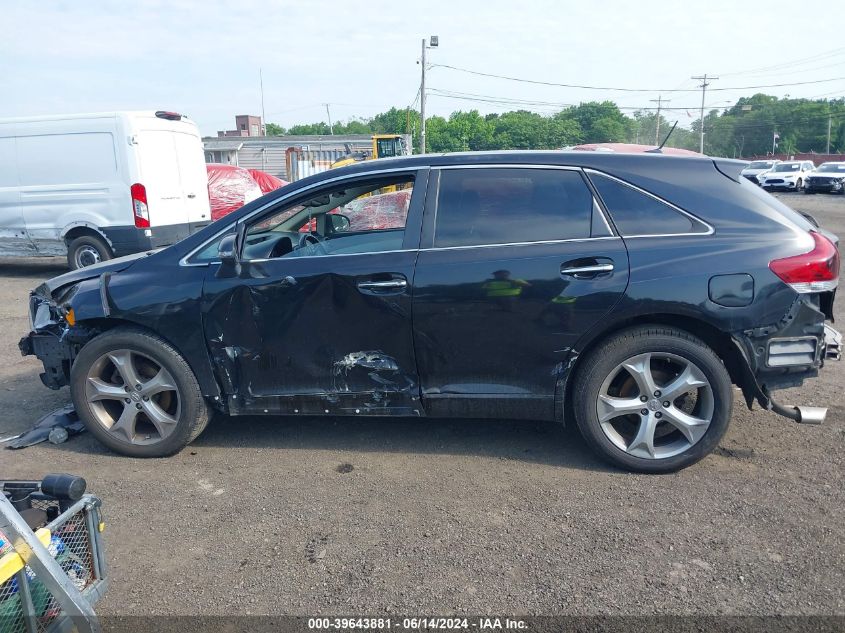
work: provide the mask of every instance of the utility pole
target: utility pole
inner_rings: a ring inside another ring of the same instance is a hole
[[[437,48],[439,44],[439,37],[435,35],[430,37],[430,45],[428,45],[425,38],[422,39],[421,56],[420,110],[421,125],[420,130],[420,153],[424,154],[426,151],[426,115],[425,111],[426,101],[426,89],[425,85],[426,77],[426,48]]]
[[[698,87],[702,88],[702,93],[700,121],[700,153],[704,154],[704,116],[705,100],[706,88],[710,85],[707,80],[718,80],[718,77],[709,77],[706,73],[702,76],[694,76],[690,79],[697,80],[701,80],[702,82]]]
[[[832,117],[830,113],[829,114],[828,124],[827,131],[827,137],[826,154],[830,154],[831,127],[832,119]]]
[[[263,78],[262,68],[259,68],[260,85],[261,105],[261,118],[262,122],[261,127],[261,136],[266,136],[266,125],[264,103]]]
[[[659,135],[660,126],[661,108],[663,103],[669,103],[670,100],[662,101],[662,95],[659,95],[657,100],[652,99],[650,101],[657,104],[656,122],[655,141],[655,146],[660,146]]]
[[[425,86],[426,74],[426,40],[424,37],[422,40],[421,67],[420,107],[421,126],[420,129],[420,153],[425,155],[426,149],[426,113],[425,109],[426,101],[426,90]]]
[[[332,120],[330,113],[330,108],[329,110],[330,103],[324,103],[323,105],[325,106],[327,114],[329,126],[330,128],[330,134],[334,136]]]

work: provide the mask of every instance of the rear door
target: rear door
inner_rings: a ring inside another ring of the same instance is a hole
[[[182,192],[187,213],[187,221],[192,225],[210,223],[210,208],[208,194],[208,181],[202,144],[200,136],[184,132],[175,132],[173,136],[175,147]]]
[[[138,160],[141,182],[146,188],[151,227],[178,225],[187,225],[190,218],[182,185],[174,132],[166,129],[147,129],[141,130],[138,136]]]
[[[578,338],[610,311],[627,287],[628,257],[622,239],[612,233],[582,173],[578,169],[492,166],[432,170],[422,245],[415,272],[413,303],[415,349],[424,405],[428,414],[536,418],[553,418],[556,382]]]

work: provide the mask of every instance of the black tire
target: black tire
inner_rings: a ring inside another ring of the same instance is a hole
[[[796,183],[796,191],[800,191],[804,188],[803,185],[803,180],[800,178],[799,178]]]
[[[627,470],[648,473],[664,473],[677,471],[700,460],[714,450],[728,428],[732,412],[733,392],[730,377],[724,365],[714,351],[698,338],[682,330],[671,327],[654,325],[634,327],[615,334],[592,351],[579,365],[572,394],[575,418],[579,429],[588,445],[609,463]],[[602,430],[597,409],[598,398],[602,384],[619,364],[637,355],[649,352],[674,354],[695,365],[705,375],[712,389],[713,412],[710,424],[703,436],[682,453],[661,459],[635,457],[616,446]]]
[[[817,193],[805,187],[804,189],[804,193],[807,195],[811,195]]]
[[[114,451],[133,457],[162,457],[175,454],[199,436],[206,427],[211,417],[211,412],[202,394],[195,376],[183,357],[167,342],[150,332],[130,327],[119,327],[101,334],[87,343],[78,354],[71,369],[70,384],[71,395],[77,412],[87,429],[101,442]],[[178,421],[170,434],[154,444],[137,444],[122,440],[100,423],[86,396],[88,373],[94,363],[105,354],[118,350],[129,350],[151,359],[168,371],[175,383],[180,401]]]
[[[113,253],[107,243],[100,237],[93,235],[83,235],[76,238],[72,239],[68,245],[68,264],[71,270],[75,270],[96,263],[109,260],[113,258]]]

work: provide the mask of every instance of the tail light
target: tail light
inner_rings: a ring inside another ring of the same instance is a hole
[[[774,260],[769,263],[769,268],[782,280],[793,288],[797,293],[808,293],[821,292],[833,290],[837,286],[840,266],[840,256],[836,247],[829,239],[817,232],[809,232],[814,241],[814,247],[810,252],[790,257]]]
[[[136,228],[150,228],[150,222],[146,191],[144,185],[139,183],[131,184],[131,194],[134,216],[134,223]]]

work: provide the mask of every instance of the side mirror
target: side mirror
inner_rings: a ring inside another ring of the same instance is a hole
[[[233,233],[224,236],[221,240],[218,247],[218,256],[222,264],[232,266],[236,265],[238,262],[238,251],[237,247],[238,241],[238,235]]]
[[[326,216],[330,219],[331,225],[331,232],[333,233],[349,231],[351,223],[347,216],[340,214],[329,214]]]

